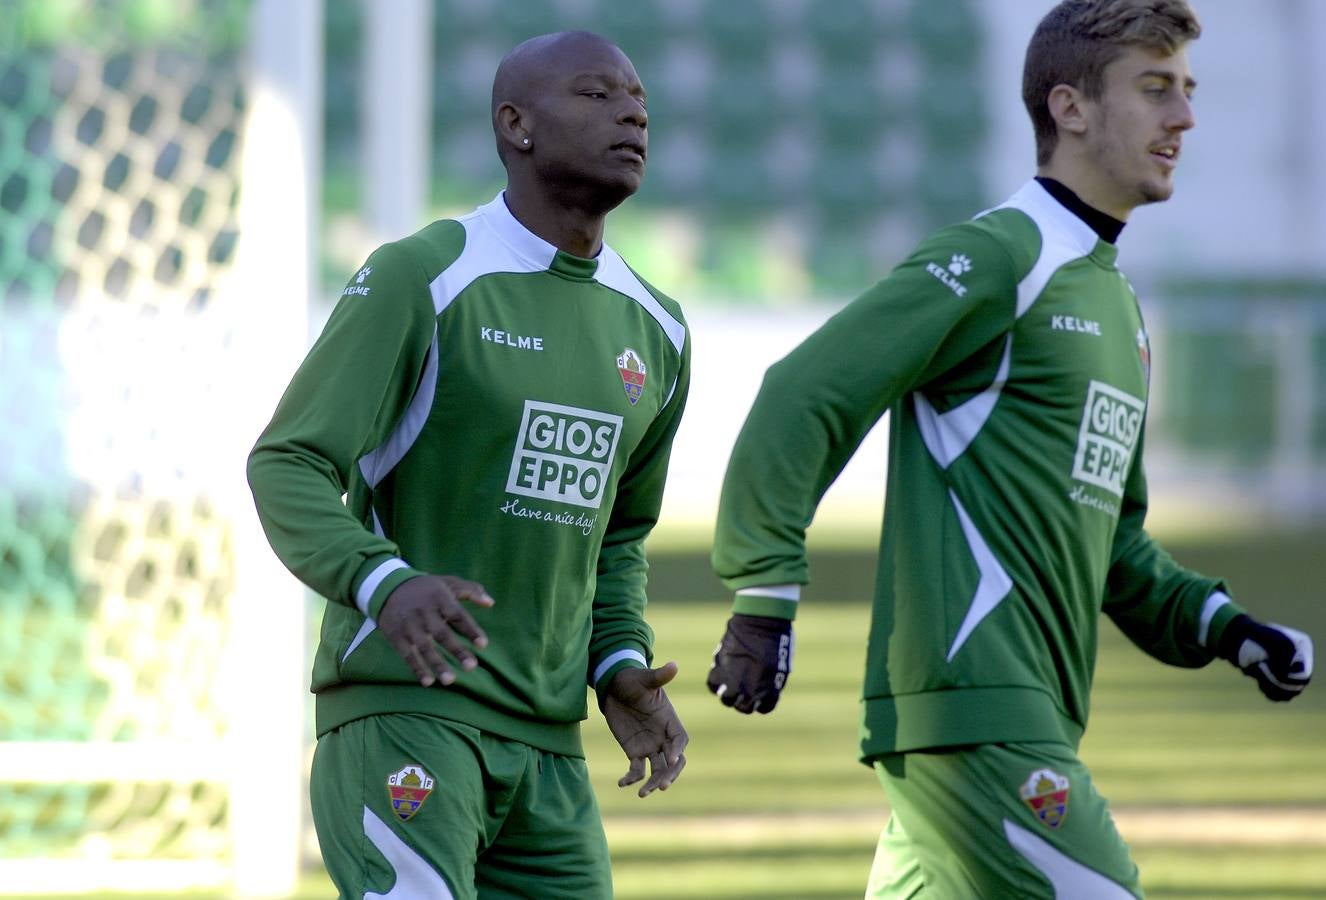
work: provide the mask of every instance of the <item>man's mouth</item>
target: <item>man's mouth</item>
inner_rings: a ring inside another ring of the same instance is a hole
[[[624,141],[614,145],[610,149],[614,151],[620,151],[637,157],[642,164],[644,162],[647,152],[643,144],[635,141]]]
[[[1180,149],[1178,145],[1168,144],[1154,146],[1149,150],[1152,156],[1159,159],[1168,168],[1172,168],[1176,165],[1180,155]]]

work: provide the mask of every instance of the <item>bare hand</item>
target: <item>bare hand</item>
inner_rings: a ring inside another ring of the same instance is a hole
[[[491,607],[495,603],[481,584],[452,576],[425,575],[409,579],[394,589],[380,611],[377,624],[395,649],[417,675],[422,685],[428,687],[437,681],[450,686],[457,678],[438,648],[439,643],[467,672],[477,667],[477,657],[461,639],[465,638],[477,649],[487,646],[487,636],[461,604],[461,599],[480,607]]]
[[[642,798],[656,790],[666,790],[678,777],[685,765],[684,751],[689,738],[662,686],[674,679],[679,669],[674,661],[656,669],[638,668],[621,669],[612,679],[604,699],[603,712],[612,733],[628,757],[630,769],[618,782],[620,788],[642,781],[645,774],[645,761],[649,761],[651,775],[637,793]]]

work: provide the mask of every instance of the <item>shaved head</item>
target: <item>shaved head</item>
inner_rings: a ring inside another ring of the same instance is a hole
[[[601,238],[602,217],[639,189],[644,175],[648,146],[647,95],[632,62],[614,42],[588,31],[565,31],[537,36],[514,47],[501,61],[493,78],[491,117],[497,151],[507,175],[506,199],[515,214],[525,222],[557,228],[568,216],[582,220],[590,238],[566,244],[594,250]]]
[[[497,120],[498,111],[505,103],[522,109],[532,104],[549,76],[580,60],[588,50],[601,51],[606,47],[620,53],[615,44],[598,34],[581,30],[545,34],[528,39],[509,51],[499,63],[493,82],[491,109],[495,133],[499,128]],[[499,139],[497,152],[505,165],[506,149]]]

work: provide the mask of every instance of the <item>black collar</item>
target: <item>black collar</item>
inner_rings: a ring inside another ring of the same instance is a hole
[[[1088,205],[1074,192],[1060,181],[1046,177],[1036,176],[1035,180],[1062,205],[1081,219],[1102,239],[1111,244],[1116,244],[1125,223]]]

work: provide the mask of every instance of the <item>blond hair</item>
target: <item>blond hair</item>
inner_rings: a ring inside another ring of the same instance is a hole
[[[1024,65],[1022,95],[1034,127],[1038,166],[1048,163],[1058,142],[1057,127],[1049,111],[1048,98],[1054,87],[1064,84],[1079,88],[1088,99],[1098,100],[1104,91],[1104,71],[1126,48],[1135,46],[1170,54],[1201,35],[1201,27],[1187,0],[1063,0],[1041,20],[1029,43]]]

